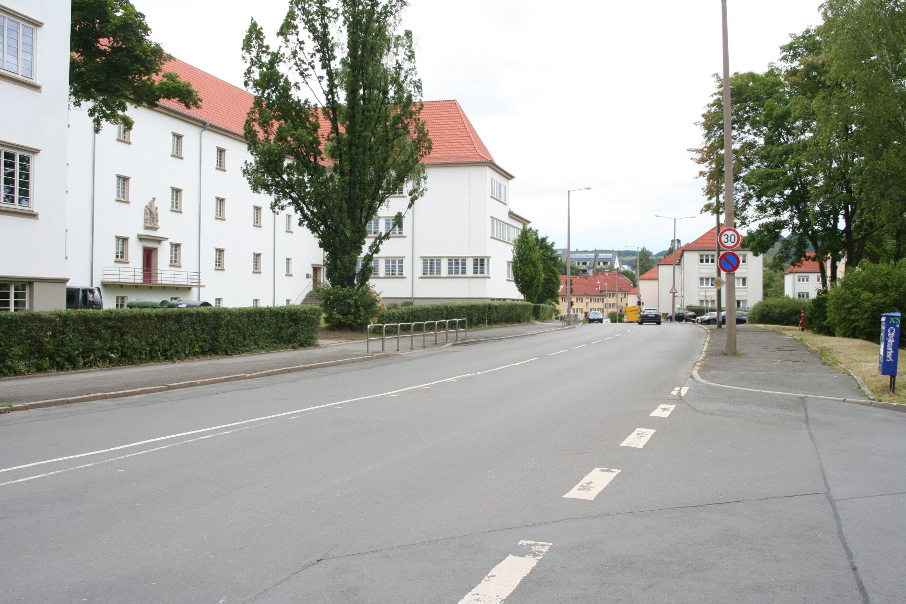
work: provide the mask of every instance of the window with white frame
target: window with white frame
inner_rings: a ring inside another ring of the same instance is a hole
[[[117,124],[117,129],[116,140],[120,142],[129,143],[131,142],[131,129],[124,124]]]
[[[735,281],[736,283],[736,287],[747,287],[747,277],[736,277]]]
[[[181,266],[181,243],[174,243],[170,242],[170,266]]]
[[[292,302],[290,298],[286,298],[288,299],[285,299],[285,304],[286,306],[290,306]]]
[[[183,192],[181,188],[171,187],[171,195],[170,199],[171,203],[170,210],[174,212],[182,212],[182,204]]]
[[[176,133],[172,133],[171,148],[171,154],[173,157],[182,159],[183,155],[183,135]]]
[[[810,297],[810,293],[808,292],[797,292],[797,297],[801,299],[809,299]]]
[[[513,243],[519,235],[520,229],[497,218],[491,217],[491,237],[497,239],[505,241],[509,243]]]
[[[800,283],[808,283],[809,281],[809,276],[807,275],[797,275],[797,282]]]
[[[288,276],[292,276],[292,259],[291,257],[287,257],[286,259],[285,257],[285,275]]]
[[[115,297],[115,308],[120,309],[126,308],[128,301],[128,296],[119,296],[119,295]]]
[[[699,277],[699,287],[715,287],[715,281],[716,277]]]
[[[256,298],[255,297],[252,301],[252,307],[259,307],[260,305],[260,299]]]
[[[217,146],[216,151],[216,158],[215,165],[216,169],[222,170],[226,170],[226,149]]]
[[[504,203],[507,203],[507,185],[503,182],[495,178],[491,178],[490,189],[491,197],[496,199]]]
[[[404,275],[403,270],[403,258],[386,258],[384,261],[384,277],[400,277]]]
[[[34,80],[35,37],[36,29],[34,25],[0,11],[0,69],[13,73],[19,76]]]
[[[699,264],[715,264],[715,254],[699,254]]]
[[[737,255],[739,255],[741,264],[747,264],[747,254],[743,253],[741,253]]]
[[[514,280],[513,269],[513,262],[508,260],[507,265],[507,280]]]
[[[128,262],[128,243],[129,239],[126,237],[115,236],[115,254],[114,258],[116,262]]]
[[[371,275],[373,277],[379,276],[379,271],[380,259],[373,258],[371,262],[371,266],[372,270]],[[359,257],[356,262],[356,266],[355,269],[357,274],[362,268],[363,259]]]
[[[2,206],[24,208],[30,208],[32,203],[31,194],[32,155],[30,154],[0,147],[0,155],[2,155],[2,196],[0,202]]]
[[[422,258],[422,276],[442,276],[442,262],[441,258]]]
[[[130,178],[122,175],[116,175],[116,184],[115,199],[118,201],[129,201],[129,190]]]
[[[219,197],[215,197],[215,219],[220,220],[225,220],[225,198]]]
[[[217,307],[222,307],[223,305],[223,298],[219,298],[219,297],[214,299],[214,306]]]
[[[225,266],[225,249],[221,248],[215,248],[215,253],[214,266],[215,270],[224,270]]]
[[[380,219],[372,219],[367,222],[366,227],[366,235],[371,236],[375,236],[380,234]]]
[[[293,232],[293,224],[292,215],[290,214],[286,214],[285,217],[285,231],[288,232]]]
[[[472,258],[472,275],[488,275],[488,258]]]
[[[23,311],[28,309],[28,287],[26,283],[4,282],[0,282],[0,312],[10,312]]]
[[[385,218],[384,221],[385,231],[391,235],[395,235],[399,236],[403,235],[403,231],[402,222],[399,226],[395,225],[395,218]]]
[[[261,271],[262,254],[257,252],[253,252],[252,256],[252,273],[260,273]]]
[[[467,258],[447,258],[447,276],[462,276],[466,275],[467,265]]]
[[[747,307],[747,301],[744,299],[737,299],[736,302],[736,308],[739,309],[746,309]]]
[[[253,226],[260,227],[262,226],[262,206],[253,206]]]

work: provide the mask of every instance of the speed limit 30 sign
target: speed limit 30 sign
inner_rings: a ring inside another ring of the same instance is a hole
[[[742,238],[739,232],[733,228],[727,227],[719,231],[719,243],[722,248],[727,249],[737,249],[741,244]]]

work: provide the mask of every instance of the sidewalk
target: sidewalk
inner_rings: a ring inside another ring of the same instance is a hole
[[[0,404],[11,405],[13,411],[135,395],[267,376],[364,361],[396,353],[397,343],[394,337],[386,341],[385,352],[381,352],[381,341],[371,341],[369,354],[365,341],[326,341],[315,347],[293,350],[171,362],[150,363],[145,365],[38,374],[0,379]],[[524,336],[562,328],[560,321],[545,323],[533,323],[469,329],[468,342],[474,342],[482,339]],[[432,336],[427,339],[427,348],[436,348],[456,343],[452,331],[447,342],[442,332],[435,347]],[[411,343],[405,338],[400,341],[400,352],[408,351]],[[413,343],[416,350],[422,347],[421,337]]]

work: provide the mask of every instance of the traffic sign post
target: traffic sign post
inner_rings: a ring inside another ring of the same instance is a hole
[[[741,244],[742,238],[740,234],[736,229],[727,227],[719,231],[719,242],[721,247],[725,249],[737,249]]]
[[[723,252],[719,258],[719,266],[722,271],[729,273],[735,272],[739,267],[741,263],[739,255],[734,252]]]
[[[898,363],[898,353],[901,331],[901,312],[884,313],[881,318],[881,331],[879,365],[879,370],[880,374],[890,376],[890,385],[889,389],[891,393],[895,393],[897,369]]]

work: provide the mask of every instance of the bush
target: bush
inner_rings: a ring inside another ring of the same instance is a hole
[[[337,329],[363,330],[379,312],[382,306],[379,297],[372,289],[359,289],[351,287],[331,286],[320,286],[316,291],[323,301],[322,306],[324,311],[325,321],[330,328]]]
[[[558,311],[555,306],[547,304],[534,304],[532,315],[535,320],[542,321],[550,321],[555,317]]]
[[[827,318],[836,336],[858,338],[878,342],[880,335],[880,318],[883,313],[906,311],[906,258],[896,263],[875,264],[864,262],[857,268],[849,270],[845,275],[827,294]]]
[[[400,307],[395,309],[382,311],[375,319],[374,323],[405,323],[462,318],[466,318],[469,326],[531,322],[533,314],[533,304],[526,302],[485,302],[483,303],[455,303]]]
[[[173,361],[193,357],[223,355],[315,345],[320,324],[320,308],[304,306],[286,306],[269,308],[225,308],[147,309],[0,313],[0,376],[48,371],[138,364],[156,361]]]
[[[803,299],[785,297],[770,298],[757,303],[753,306],[748,315],[748,322],[753,323],[793,326],[799,325],[801,312],[807,309],[808,302]]]
[[[834,335],[834,331],[832,326],[829,321],[827,314],[827,291],[821,290],[814,299],[809,301],[806,313],[806,325],[807,329],[823,335]]]

